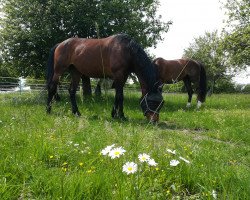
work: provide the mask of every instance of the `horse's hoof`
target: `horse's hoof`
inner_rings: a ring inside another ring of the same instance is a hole
[[[121,116],[118,118],[122,121],[128,121],[128,120],[125,116]]]
[[[128,120],[124,115],[120,116],[116,114],[117,115],[113,115],[113,114],[112,112],[112,117],[113,119],[117,119],[123,121],[128,121]]]
[[[82,114],[78,111],[72,113],[77,117],[80,117],[81,115]]]
[[[51,108],[47,108],[46,111],[47,114],[50,114],[51,112]]]

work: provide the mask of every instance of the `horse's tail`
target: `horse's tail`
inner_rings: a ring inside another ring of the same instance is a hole
[[[200,65],[200,73],[199,88],[199,92],[200,100],[203,102],[205,102],[207,91],[207,78],[205,69],[203,64],[199,63]]]
[[[53,47],[52,47],[50,51],[48,60],[47,65],[47,87],[47,89],[52,80],[54,73],[54,54],[55,50],[59,44],[57,44]]]

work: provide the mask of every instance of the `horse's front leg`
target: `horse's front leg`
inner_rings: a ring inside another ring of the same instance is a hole
[[[115,99],[114,104],[111,115],[112,115],[112,118],[118,118],[124,120],[126,120],[125,115],[124,117],[123,106],[123,102],[124,98],[123,91],[123,86],[121,85],[115,87]]]
[[[78,85],[80,80],[80,76],[79,72],[75,72],[75,73],[71,71],[72,78],[69,90],[70,100],[71,100],[72,112],[74,115],[79,116],[81,115],[78,109],[78,107],[76,101],[76,93]]]

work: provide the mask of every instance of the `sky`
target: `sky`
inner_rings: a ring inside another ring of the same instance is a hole
[[[177,59],[182,57],[184,49],[189,47],[196,37],[203,35],[207,32],[212,32],[216,30],[221,31],[224,26],[223,22],[226,18],[225,14],[225,10],[222,9],[222,5],[219,1],[225,2],[225,0],[160,0],[160,5],[158,10],[158,14],[162,15],[162,20],[166,22],[170,20],[174,22],[170,27],[169,31],[163,35],[164,39],[163,41],[159,42],[155,49],[150,47],[149,51],[157,57],[162,57],[166,59]],[[247,72],[243,72],[238,76],[234,80],[238,83],[250,83],[250,68]]]

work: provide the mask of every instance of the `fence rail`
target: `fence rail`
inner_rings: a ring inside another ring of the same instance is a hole
[[[6,92],[11,92],[20,91],[18,92],[27,91],[41,91],[46,89],[46,81],[44,80],[35,79],[29,78],[25,78],[25,79],[21,77],[18,78],[14,77],[0,77],[0,91],[1,93]],[[167,85],[163,86],[166,88],[162,91],[165,93],[172,93],[181,92],[182,84],[178,83],[177,84]],[[70,82],[64,81],[60,81],[58,88],[59,91],[67,91],[70,84]],[[139,91],[141,90],[139,86],[140,85],[134,85],[126,84],[124,89],[130,91]],[[91,80],[92,92],[96,86],[98,81],[95,78],[92,82]],[[78,91],[80,90],[81,84],[79,84]],[[106,86],[105,90],[110,88],[108,88]]]
[[[22,77],[17,78],[15,77],[0,77],[0,92],[7,92],[22,91],[26,91],[24,87],[29,88],[28,90],[36,91],[40,91],[46,89],[46,81],[44,80],[35,79],[27,78],[23,79]],[[70,84],[70,82],[65,81],[61,81],[59,85],[58,86],[58,90],[61,91],[67,91]],[[131,87],[131,85],[127,84],[126,83],[125,89],[127,90],[140,91],[140,88],[138,87]],[[92,82],[91,80],[92,91],[96,86],[98,81],[94,80]],[[80,90],[81,84],[79,84],[78,91]],[[21,82],[24,80],[25,80],[23,83]]]

